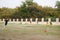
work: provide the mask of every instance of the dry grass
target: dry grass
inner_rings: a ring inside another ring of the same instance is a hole
[[[6,25],[4,29],[4,24],[1,23],[0,26],[0,40],[60,40],[60,26],[56,26],[46,25],[35,24],[37,25],[32,24],[34,25],[30,24],[8,24],[7,27]]]

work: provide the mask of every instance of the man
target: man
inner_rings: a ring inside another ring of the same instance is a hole
[[[50,25],[52,25],[52,22],[50,22]]]
[[[8,19],[5,19],[5,27],[8,23]]]

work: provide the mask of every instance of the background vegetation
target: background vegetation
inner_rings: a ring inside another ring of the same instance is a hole
[[[60,18],[60,1],[57,1],[55,6],[57,6],[55,8],[44,6],[46,7],[41,7],[43,6],[36,4],[38,3],[33,2],[33,0],[28,1],[26,0],[26,1],[21,3],[23,4],[19,7],[13,8],[15,9],[9,8],[5,8],[7,7],[0,8],[0,18],[7,18],[5,17],[10,18],[43,18],[41,17],[48,18],[58,18],[56,17]]]

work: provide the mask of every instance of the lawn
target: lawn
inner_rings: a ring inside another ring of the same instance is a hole
[[[33,24],[22,24],[10,23],[6,26],[4,26],[4,23],[0,23],[0,40],[60,40],[60,25],[56,26],[57,25],[47,25]],[[4,27],[5,27],[5,28],[4,29]]]

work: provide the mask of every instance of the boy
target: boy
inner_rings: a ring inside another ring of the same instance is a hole
[[[5,19],[5,27],[8,23],[8,19]]]

